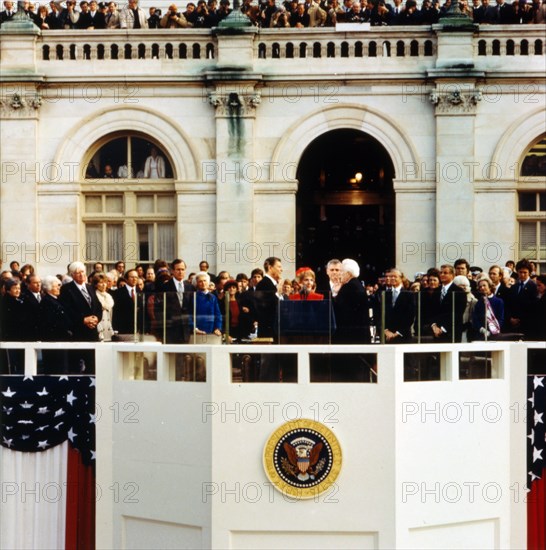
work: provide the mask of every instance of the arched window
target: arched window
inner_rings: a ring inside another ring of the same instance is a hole
[[[543,135],[529,148],[523,159],[519,176],[520,189],[526,189],[518,191],[519,258],[526,258],[534,262],[537,266],[537,272],[546,274],[546,144],[546,135]]]
[[[176,249],[176,202],[173,165],[165,148],[150,136],[135,132],[118,132],[104,137],[93,145],[84,159],[82,205],[82,221],[85,238],[85,261],[90,267],[94,262],[101,261],[110,269],[119,259],[129,264],[141,262],[152,262],[158,258],[174,258]]]
[[[172,179],[174,175],[169,157],[159,144],[147,136],[134,132],[124,132],[126,133],[112,135],[98,142],[96,147],[91,149],[89,158],[85,165],[84,178],[96,180],[105,178],[142,179]],[[161,159],[156,161],[154,156]]]

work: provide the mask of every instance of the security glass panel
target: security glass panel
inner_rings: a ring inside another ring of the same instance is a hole
[[[310,378],[311,382],[324,383],[377,383],[378,372],[377,365],[377,354],[332,354],[326,353],[324,354],[310,354]]]
[[[482,351],[478,351],[474,352],[463,352],[459,353],[459,379],[487,379],[492,378],[493,356],[492,352]]]
[[[249,345],[249,353],[238,353],[230,354],[232,375],[232,383],[238,383],[254,382],[261,383],[297,383],[297,354],[253,353]]]
[[[408,353],[404,354],[404,382],[415,381],[438,381],[443,379],[441,364],[441,355],[439,351],[438,353]]]

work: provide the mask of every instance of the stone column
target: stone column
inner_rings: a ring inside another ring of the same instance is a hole
[[[429,71],[427,75],[436,84],[429,97],[435,110],[436,130],[436,265],[451,263],[464,256],[472,263],[474,214],[474,184],[472,176],[472,164],[475,158],[475,116],[482,95],[476,83],[485,77],[484,73],[474,68],[473,45],[475,26],[470,19],[453,12],[452,17],[442,19],[439,25],[432,26],[438,35],[438,51],[436,68]]]
[[[0,240],[2,244],[1,256],[5,266],[14,259],[23,263],[38,264],[40,259],[37,247],[36,204],[36,185],[42,169],[37,163],[38,117],[42,101],[38,89],[39,83],[42,79],[36,72],[36,41],[40,31],[28,18],[20,5],[19,12],[11,21],[5,22],[0,30],[0,80],[2,84],[0,90],[0,155],[1,169],[0,192]]]
[[[472,175],[472,165],[475,155],[475,123],[476,107],[481,98],[481,94],[472,81],[441,80],[436,82],[436,90],[430,93],[430,100],[435,107],[436,125],[436,172],[437,176],[436,201],[436,228],[437,264],[452,263],[458,258],[467,257],[472,249],[474,217],[474,187]]]
[[[216,128],[216,263],[217,269],[224,268],[233,274],[248,268],[253,264],[244,252],[254,240],[254,183],[256,179],[257,164],[254,160],[254,149],[253,145],[256,107],[260,104],[260,95],[255,89],[255,81],[227,81],[223,80],[214,82],[214,89],[209,96],[209,102],[215,107]]]

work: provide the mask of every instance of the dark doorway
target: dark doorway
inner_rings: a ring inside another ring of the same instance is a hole
[[[355,259],[361,267],[361,279],[372,283],[383,270],[394,265],[395,212],[393,185],[394,168],[386,149],[374,138],[362,132],[348,129],[331,131],[314,140],[303,153],[297,172],[298,181],[296,233],[297,253],[296,267],[304,265],[311,267],[320,275],[324,270],[325,263],[332,258],[342,259],[348,257]]]

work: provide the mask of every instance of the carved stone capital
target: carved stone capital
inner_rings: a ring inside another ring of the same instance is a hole
[[[261,102],[261,96],[259,92],[244,93],[232,92],[227,91],[225,92],[211,92],[209,95],[209,103],[215,107],[217,117],[224,117],[229,118],[233,117],[246,118],[255,116],[257,107]]]
[[[482,94],[480,90],[475,88],[470,90],[452,89],[444,91],[434,90],[429,93],[429,100],[436,108],[436,113],[457,114],[471,114],[475,113],[476,106],[482,100]]]
[[[23,95],[19,93],[15,93],[4,97],[0,97],[0,113],[3,118],[22,118],[35,117],[42,104],[42,98],[37,92],[33,95]]]

